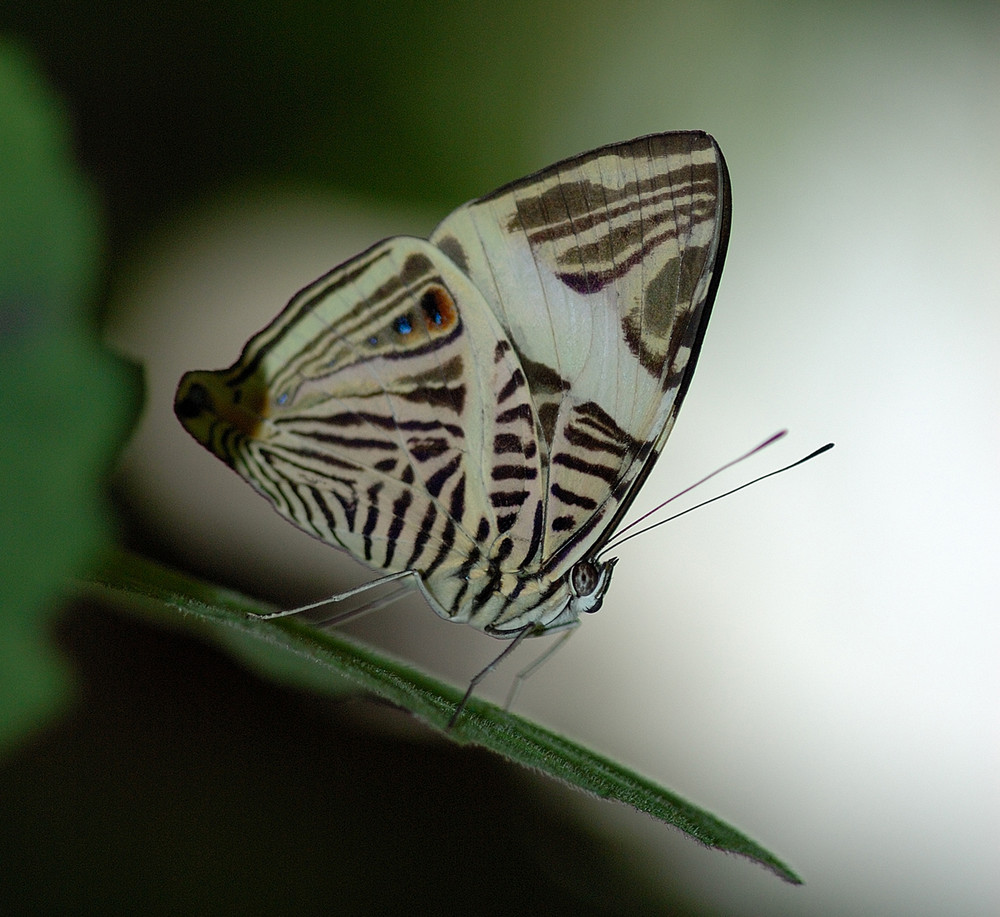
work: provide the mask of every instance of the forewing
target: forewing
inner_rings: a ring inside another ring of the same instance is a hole
[[[667,438],[693,372],[721,271],[728,237],[730,202],[728,177],[722,154],[712,138],[700,131],[654,135],[606,147],[555,165],[457,209],[430,238],[466,272],[489,303],[517,352],[528,384],[541,439],[545,518],[535,561],[551,570],[576,561],[606,539],[628,506]],[[537,523],[522,511],[514,529],[526,531]]]

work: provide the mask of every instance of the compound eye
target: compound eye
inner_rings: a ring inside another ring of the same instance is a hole
[[[592,595],[596,590],[600,582],[600,575],[596,565],[584,560],[573,567],[570,577],[570,585],[573,592],[577,597],[586,597]]]

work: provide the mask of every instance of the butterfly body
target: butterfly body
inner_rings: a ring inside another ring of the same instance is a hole
[[[387,574],[411,569],[436,613],[503,638],[565,630],[600,605],[615,563],[598,558],[663,446],[691,378],[724,258],[729,220],[728,179],[721,154],[710,136],[691,131],[640,138],[565,161],[459,208],[426,240],[398,237],[379,243],[299,292],[275,321],[248,342],[239,360],[225,371],[187,373],[178,388],[174,411],[191,434],[241,475],[297,526]]]

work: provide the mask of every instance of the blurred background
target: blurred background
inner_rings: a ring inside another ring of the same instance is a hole
[[[696,376],[669,444],[634,508],[637,515],[783,427],[791,434],[711,487],[705,497],[835,440],[837,448],[822,459],[628,542],[603,608],[521,691],[516,710],[624,762],[736,826],[784,859],[807,883],[794,889],[753,864],[708,851],[642,815],[542,782],[480,752],[453,748],[392,712],[361,703],[338,706],[259,679],[197,636],[77,603],[54,618],[53,631],[68,670],[61,713],[32,727],[0,763],[4,894],[14,914],[52,907],[81,912],[357,913],[436,906],[444,913],[994,914],[1000,905],[995,827],[1000,816],[997,595],[1000,295],[1000,8],[995,3],[565,2],[320,4],[302,1],[132,4],[33,1],[0,10],[0,46],[47,87],[100,223],[101,257],[90,299],[109,347],[144,366],[143,416],[111,479],[117,536],[149,556],[288,607],[369,579],[361,565],[296,531],[183,432],[171,413],[173,389],[184,370],[226,366],[299,287],[387,234],[427,234],[454,206],[558,159],[652,131],[701,128],[716,136],[730,164],[735,209],[728,261]],[[441,622],[417,597],[356,624],[351,632],[460,685],[498,651],[494,640]],[[502,699],[514,669],[494,674],[483,694]]]

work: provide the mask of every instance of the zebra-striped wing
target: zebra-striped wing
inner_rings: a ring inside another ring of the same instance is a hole
[[[538,453],[527,443],[513,463],[494,462],[496,447],[530,410],[527,391],[512,384],[521,370],[500,326],[471,281],[428,241],[401,237],[382,242],[301,290],[274,322],[248,342],[239,360],[226,371],[186,373],[178,389],[174,408],[188,432],[235,470],[299,528],[388,573],[415,569],[434,584],[428,595],[441,615],[459,620],[469,577],[458,570],[488,556],[490,539],[511,527],[526,486],[540,481]]]
[[[722,154],[712,138],[698,131],[654,135],[606,147],[555,165],[457,209],[430,238],[469,274],[498,317],[521,362],[542,436],[539,444],[545,478],[543,534],[535,556],[522,560],[548,574],[589,556],[610,534],[629,505],[669,433],[694,369],[721,271],[728,237],[730,207],[728,177]],[[514,528],[529,533],[537,523],[529,505]]]
[[[378,244],[302,290],[226,371],[187,373],[179,385],[174,411],[191,434],[244,477],[295,525],[388,574],[412,569],[437,613],[505,637],[573,627],[581,613],[599,608],[614,564],[596,557],[663,445],[691,376],[721,268],[728,232],[728,181],[720,151],[705,133],[659,134],[604,148],[551,167],[458,209],[440,225],[429,241],[397,237]]]

